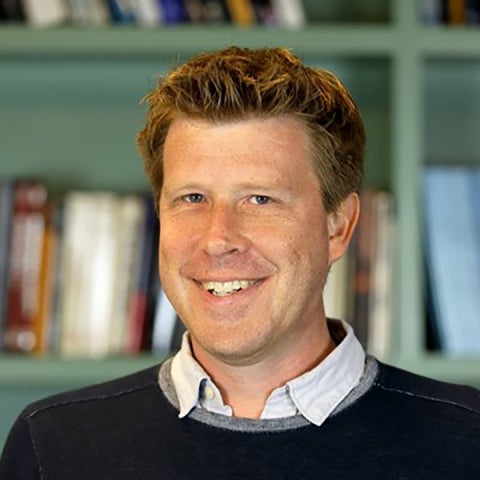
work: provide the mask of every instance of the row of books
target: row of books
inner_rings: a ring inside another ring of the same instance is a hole
[[[466,166],[447,166],[433,165],[426,168],[423,187],[424,197],[425,252],[426,278],[426,303],[428,307],[428,316],[433,339],[433,346],[451,356],[480,356],[480,167]]]
[[[45,185],[38,181],[17,180],[0,182],[0,320],[0,338],[3,351],[38,355],[54,353],[63,356],[101,357],[115,355],[128,355],[148,351],[164,355],[178,347],[184,330],[159,283],[157,249],[159,226],[150,195],[121,195],[108,192],[68,192],[61,202],[50,200]],[[351,321],[363,343],[375,354],[386,357],[390,348],[392,324],[392,293],[393,221],[390,196],[386,192],[366,190],[362,195],[363,208],[359,226],[349,254],[332,267],[325,291],[326,315]]]
[[[14,22],[25,22],[34,27],[48,27],[68,24],[84,26],[116,24],[131,24],[146,27],[154,27],[167,24],[190,23],[230,23],[240,26],[249,26],[257,24],[290,28],[302,27],[306,21],[302,0],[41,0],[0,0],[0,20]]]
[[[50,201],[46,187],[41,181],[3,181],[0,185],[0,320],[0,338],[3,351],[34,354],[57,353],[64,356],[99,357],[109,355],[127,355],[145,351],[166,354],[180,341],[182,328],[159,283],[157,262],[158,223],[150,195],[119,195],[109,192],[69,192],[61,202]]]
[[[450,25],[454,26],[475,25],[480,25],[480,0],[420,0],[419,5],[421,21],[425,24],[430,25]]]
[[[340,260],[332,265],[324,291],[324,303],[327,317],[347,320],[353,327],[359,340],[370,353],[380,358],[386,359],[392,351],[394,331],[393,319],[394,301],[394,290],[395,225],[392,196],[385,191],[368,189],[361,193],[361,212],[358,224],[348,251]]]

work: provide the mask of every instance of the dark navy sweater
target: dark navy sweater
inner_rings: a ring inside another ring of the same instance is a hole
[[[166,397],[158,383],[158,366],[108,383],[54,396],[28,406],[17,420],[11,431],[0,461],[0,480],[14,480],[199,479],[397,479],[447,480],[452,479],[480,479],[480,394],[476,389],[433,381],[374,361],[375,375],[354,401],[346,402],[319,427],[300,420],[246,420],[224,417],[206,412],[181,419],[169,393]]]

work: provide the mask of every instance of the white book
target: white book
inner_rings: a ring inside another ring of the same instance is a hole
[[[63,248],[63,277],[64,285],[61,318],[61,326],[60,353],[65,356],[76,356],[99,357],[111,354],[110,341],[115,300],[114,296],[116,267],[119,254],[118,243],[116,239],[120,235],[118,206],[115,196],[109,193],[96,193],[72,192],[67,197],[65,207],[65,236]]]
[[[132,8],[136,19],[137,25],[145,27],[153,27],[157,26],[162,23],[163,19],[162,11],[158,0],[131,0]]]
[[[306,25],[307,21],[302,0],[272,0],[272,3],[276,12],[276,16],[278,17],[280,26],[282,26],[288,29],[300,29]]]
[[[69,12],[67,4],[62,0],[22,0],[26,18],[29,24],[36,27],[48,27],[62,24],[68,20]]]
[[[386,359],[391,351],[393,312],[394,251],[395,225],[392,210],[392,198],[387,192],[379,191],[375,197],[374,208],[374,213],[376,217],[375,250],[373,257],[372,274],[372,287],[369,299],[369,312],[367,336],[367,344],[369,353],[380,359]]]

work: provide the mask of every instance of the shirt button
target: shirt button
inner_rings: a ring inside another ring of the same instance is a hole
[[[204,393],[205,397],[209,400],[211,400],[215,397],[215,393],[213,389],[211,387],[207,386],[206,388],[205,386]]]

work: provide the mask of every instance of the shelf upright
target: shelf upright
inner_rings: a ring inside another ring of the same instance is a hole
[[[397,35],[396,50],[393,58],[392,87],[392,187],[396,204],[397,225],[395,270],[396,274],[395,303],[395,318],[396,348],[392,361],[402,366],[416,366],[418,371],[424,345],[424,330],[422,288],[422,266],[420,231],[420,184],[420,165],[423,149],[423,119],[421,81],[421,60],[416,41],[416,30],[415,5],[413,1],[392,1],[394,21]]]

